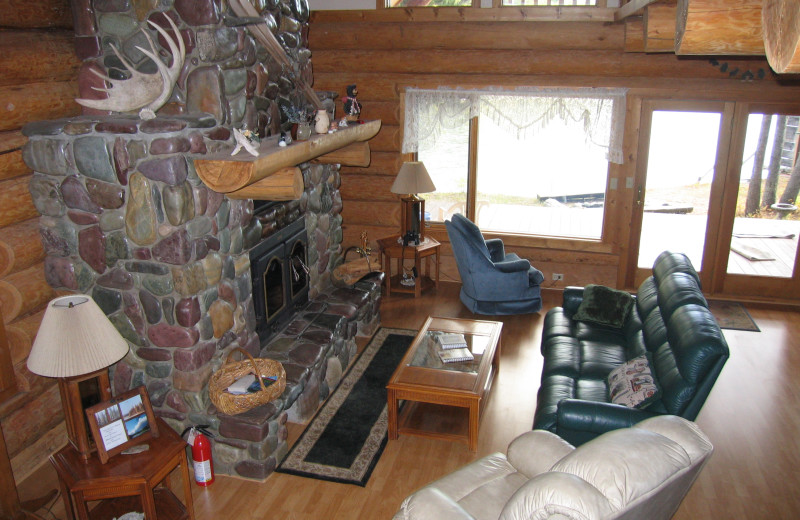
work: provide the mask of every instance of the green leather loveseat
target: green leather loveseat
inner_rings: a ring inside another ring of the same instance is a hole
[[[630,426],[646,418],[662,414],[678,415],[691,421],[695,419],[729,356],[727,343],[701,291],[698,275],[685,255],[664,251],[655,262],[652,275],[640,285],[625,321],[620,328],[572,319],[583,300],[584,288],[568,287],[563,294],[563,306],[551,309],[545,317],[541,348],[544,362],[533,428],[549,430],[577,446],[607,431]],[[660,390],[645,407],[634,408],[610,402],[608,376],[617,366],[649,352],[650,368]]]

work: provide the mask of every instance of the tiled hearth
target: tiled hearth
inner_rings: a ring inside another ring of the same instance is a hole
[[[300,200],[281,203],[283,210],[272,214],[304,216],[308,241],[307,260],[310,301],[262,346],[256,331],[249,250],[290,222],[276,224],[269,215],[254,217],[252,200],[234,200],[207,188],[195,173],[194,160],[234,147],[230,129],[246,126],[267,135],[289,128],[280,106],[302,106],[306,103],[293,78],[310,76],[310,58],[303,35],[309,13],[306,0],[274,0],[255,3],[294,63],[291,71],[275,62],[241,27],[226,26],[220,1],[75,0],[77,51],[85,61],[79,77],[83,97],[98,80],[91,70],[109,70],[119,66],[108,45],[113,42],[138,66],[147,68],[147,60],[131,50],[141,42],[145,19],[166,27],[166,15],[176,23],[187,47],[186,65],[167,105],[150,121],[131,115],[89,114],[68,119],[29,124],[24,131],[29,138],[23,157],[34,173],[29,189],[39,212],[47,281],[56,289],[91,294],[132,347],[127,357],[112,369],[114,392],[145,384],[156,412],[178,431],[192,424],[209,424],[218,437],[214,445],[216,470],[252,478],[265,478],[286,452],[286,420],[308,418],[336,384],[354,355],[356,332],[371,333],[377,323],[381,280],[363,281],[354,288],[332,288],[329,271],[341,261],[342,223],[339,166],[300,164],[305,188]],[[287,372],[287,391],[274,402],[233,418],[218,414],[208,398],[207,380],[234,347],[281,360]],[[333,112],[333,95],[321,94],[329,111]]]

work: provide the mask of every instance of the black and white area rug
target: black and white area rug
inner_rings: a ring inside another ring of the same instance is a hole
[[[411,343],[416,333],[405,329],[380,328],[334,392],[322,407],[276,470],[278,472],[338,482],[365,486],[387,442],[387,432],[388,426],[386,385]]]

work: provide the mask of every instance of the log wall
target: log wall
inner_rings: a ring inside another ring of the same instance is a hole
[[[3,14],[0,31],[0,119],[0,303],[8,341],[9,356],[13,367],[16,389],[0,406],[0,418],[15,478],[18,483],[47,460],[48,455],[67,442],[59,393],[54,380],[37,376],[27,370],[26,361],[46,304],[56,293],[44,282],[43,251],[38,231],[38,214],[27,189],[32,173],[23,162],[21,148],[27,140],[21,133],[22,126],[33,121],[77,115],[80,107],[73,101],[77,94],[77,74],[80,63],[74,53],[71,9],[68,0],[0,0],[0,10]]]
[[[611,167],[610,177],[617,178],[620,189],[607,193],[606,243],[537,239],[506,239],[506,243],[545,273],[547,286],[558,287],[596,283],[622,286],[633,205],[633,189],[625,189],[625,179],[634,177],[641,99],[649,97],[748,100],[791,100],[799,95],[798,83],[784,80],[779,84],[764,58],[726,58],[728,68],[762,74],[764,80],[743,82],[720,70],[719,62],[705,57],[678,58],[674,54],[674,27],[669,37],[670,53],[644,54],[646,28],[641,18],[613,24],[601,23],[520,21],[429,21],[409,11],[389,14],[364,11],[319,11],[311,14],[309,41],[314,69],[314,89],[337,91],[342,97],[347,84],[357,83],[365,120],[379,118],[384,122],[378,136],[370,141],[372,160],[368,168],[342,167],[344,247],[358,244],[361,231],[367,229],[371,241],[400,231],[400,203],[389,189],[404,158],[401,152],[401,95],[406,87],[435,88],[439,86],[457,87],[580,86],[629,88],[625,165]],[[443,225],[434,225],[426,232],[442,242],[442,280],[460,280]],[[553,271],[566,274],[563,282],[550,283]],[[676,1],[663,3],[674,12]]]

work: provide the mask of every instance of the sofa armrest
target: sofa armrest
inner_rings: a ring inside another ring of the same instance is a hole
[[[554,433],[544,430],[535,430],[524,433],[511,441],[507,450],[507,460],[515,469],[530,478],[548,471],[558,461],[573,451],[574,447]]]
[[[436,488],[426,486],[405,499],[402,503],[398,512],[394,515],[393,520],[474,520],[474,517],[467,512],[456,502]]]
[[[505,256],[504,245],[502,239],[496,238],[492,239],[486,239],[485,243],[489,253],[490,259],[494,262],[502,260]]]
[[[562,306],[564,309],[566,314],[571,317],[577,310],[583,299],[584,287],[568,286],[563,290],[563,301]]]
[[[517,260],[513,260],[497,262],[493,264],[498,270],[505,273],[509,273],[523,271],[527,272],[531,266],[530,262],[526,259],[521,259]]]
[[[559,402],[557,414],[557,434],[573,445],[578,445],[606,432],[623,428],[627,428],[645,419],[657,416],[661,414],[615,404],[574,399],[566,399]]]

